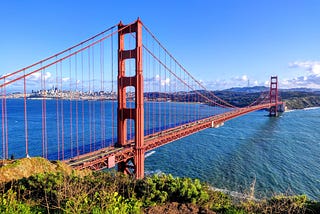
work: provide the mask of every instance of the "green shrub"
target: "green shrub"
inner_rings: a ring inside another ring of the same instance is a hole
[[[218,191],[208,190],[209,196],[208,205],[206,206],[210,207],[208,208],[214,211],[224,212],[233,208],[232,202],[230,196]]]
[[[31,210],[30,206],[29,206],[25,204],[20,201],[18,201],[16,197],[16,193],[14,192],[11,189],[5,193],[0,195],[0,213],[6,214],[21,213],[27,214],[32,213]]]
[[[152,177],[148,177],[143,180],[139,181],[136,188],[137,197],[142,199],[144,206],[147,206],[169,202],[190,203],[199,203],[207,201],[209,198],[208,193],[207,193],[198,179],[193,180],[189,178],[175,178],[171,175],[153,175]]]
[[[243,202],[242,201],[241,207],[245,210],[250,213],[254,212],[255,213],[277,213],[281,214],[292,213],[308,213],[309,210],[311,214],[312,213],[317,213],[317,212],[314,207],[310,206],[312,204],[310,200],[308,199],[306,195],[300,195],[290,196],[278,195],[268,199],[262,200],[258,202],[250,201],[251,200]]]
[[[232,201],[232,197],[221,192],[214,191],[197,179],[173,177],[172,175],[154,175],[141,180],[136,180],[132,177],[123,174],[112,172],[98,172],[90,174],[84,177],[80,176],[75,173],[68,174],[58,173],[46,173],[34,175],[30,177],[8,183],[1,186],[0,190],[0,213],[92,213],[96,214],[105,213],[111,214],[130,213],[141,213],[142,209],[151,206],[174,202],[183,204],[192,203],[199,207],[212,210],[219,213],[301,213],[320,213],[320,203],[318,202],[309,200],[305,195],[295,196],[286,196],[280,195],[267,199],[259,201],[239,199],[237,205]]]
[[[307,200],[308,200],[306,195],[291,196],[287,196],[279,195],[277,196],[275,196],[268,200],[267,201],[267,206],[266,210],[271,211],[269,212],[286,213],[300,213],[305,212],[305,207]]]
[[[126,199],[120,195],[116,192],[112,193],[114,194],[106,194],[104,198],[101,198],[103,202],[100,205],[102,206],[95,206],[92,211],[92,213],[96,214],[100,213],[113,214],[132,213],[133,214],[137,213],[137,214],[141,212],[141,209],[142,203],[135,198]]]

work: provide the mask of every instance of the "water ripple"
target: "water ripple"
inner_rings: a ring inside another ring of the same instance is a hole
[[[293,111],[284,114],[279,118],[264,117],[265,113],[260,111],[227,122],[224,126],[217,129],[208,129],[158,149],[159,151],[146,159],[146,166],[147,170],[155,169],[178,176],[198,177],[203,181],[209,182],[213,186],[230,191],[246,193],[255,176],[256,180],[255,194],[259,197],[269,196],[275,193],[284,192],[290,192],[298,194],[306,194],[313,199],[320,200],[320,142],[319,144],[320,134],[317,130],[320,124],[320,108],[304,111]]]

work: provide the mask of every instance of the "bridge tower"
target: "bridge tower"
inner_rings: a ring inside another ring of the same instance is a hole
[[[118,117],[117,122],[118,146],[126,147],[128,143],[127,134],[127,123],[130,119],[134,121],[134,130],[135,134],[134,139],[135,143],[134,148],[134,158],[122,161],[118,165],[118,170],[126,174],[135,174],[136,179],[140,179],[144,177],[144,135],[144,109],[143,86],[142,51],[142,24],[139,18],[136,22],[130,25],[123,25],[121,21],[118,26],[118,103]],[[135,88],[135,104],[134,108],[128,108],[126,101],[126,87],[131,86]],[[135,59],[135,76],[126,76],[125,59]],[[136,44],[134,49],[129,50],[125,49],[125,34],[132,34],[135,36]]]
[[[270,90],[269,94],[270,100],[270,104],[273,103],[275,103],[275,105],[270,107],[269,112],[269,116],[274,117],[276,117],[278,114],[278,77],[276,76],[271,76],[270,85]]]

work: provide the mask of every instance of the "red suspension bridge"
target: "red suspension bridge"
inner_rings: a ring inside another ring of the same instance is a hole
[[[98,170],[117,166],[118,170],[130,174],[134,174],[138,178],[143,178],[145,153],[156,148],[205,129],[222,125],[226,121],[257,110],[269,109],[270,116],[276,116],[281,103],[278,96],[278,80],[276,76],[271,77],[270,90],[263,93],[247,107],[239,108],[223,100],[207,89],[203,83],[195,78],[179,63],[139,19],[133,23],[126,25],[118,24],[78,44],[38,62],[17,71],[0,76],[1,100],[1,140],[2,158],[7,159],[11,153],[18,157],[41,156],[49,159],[61,160],[78,169],[88,168]]]

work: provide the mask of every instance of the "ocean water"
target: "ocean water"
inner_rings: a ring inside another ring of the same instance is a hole
[[[208,183],[216,188],[243,193],[249,193],[250,185],[255,181],[255,197],[260,198],[278,193],[295,194],[304,194],[313,199],[320,200],[320,108],[297,110],[284,113],[278,118],[267,117],[267,112],[263,111],[254,112],[227,122],[222,127],[215,129],[207,129],[203,131],[159,148],[146,159],[145,167],[147,172],[152,173],[164,172],[177,176],[197,178]]]
[[[0,155],[5,156],[4,151],[8,148],[8,158],[12,155],[17,158],[26,157],[26,131],[28,136],[27,140],[28,144],[28,155],[32,157],[37,156],[43,156],[52,160],[59,160],[71,158],[77,155],[97,150],[115,144],[117,140],[117,102],[113,101],[63,100],[27,100],[26,117],[24,115],[24,99],[7,99],[6,101],[2,100],[0,111],[1,120],[0,125],[0,142],[1,148]],[[145,120],[145,135],[157,132],[208,116],[226,111],[225,109],[217,108],[201,104],[192,104],[168,102],[148,102],[144,104]],[[127,128],[127,139],[134,139],[134,122],[128,119]],[[135,103],[127,101],[127,107],[132,107]],[[1,113],[6,112],[7,118]],[[5,111],[4,102],[7,107]]]
[[[320,200],[320,108],[297,110],[283,113],[279,118],[269,118],[266,111],[257,111],[226,122],[224,126],[205,130],[166,145],[146,154],[145,168],[147,173],[169,173],[175,176],[198,178],[216,188],[243,193],[248,193],[251,184],[255,181],[255,196],[258,198],[279,193],[307,194],[312,199]],[[116,104],[112,102],[52,100],[46,100],[46,138],[45,142],[48,146],[47,154],[49,159],[58,159],[71,157],[76,155],[77,151],[84,152],[92,151],[114,143],[116,139],[116,124],[112,121],[116,116]],[[149,133],[193,120],[197,117],[203,117],[224,111],[206,105],[198,104],[170,103],[145,103],[145,118],[146,122],[145,133]],[[7,100],[8,130],[9,156],[25,157],[25,142],[23,104],[23,100]],[[42,100],[28,100],[28,132],[29,156],[41,156],[43,152],[42,147],[43,139]],[[3,118],[1,118],[1,148],[0,155],[4,154]],[[128,124],[128,138],[132,137],[129,132],[132,126]],[[62,145],[65,153],[62,155]],[[0,115],[2,115],[2,108],[0,108]],[[73,110],[78,109],[78,114]]]

